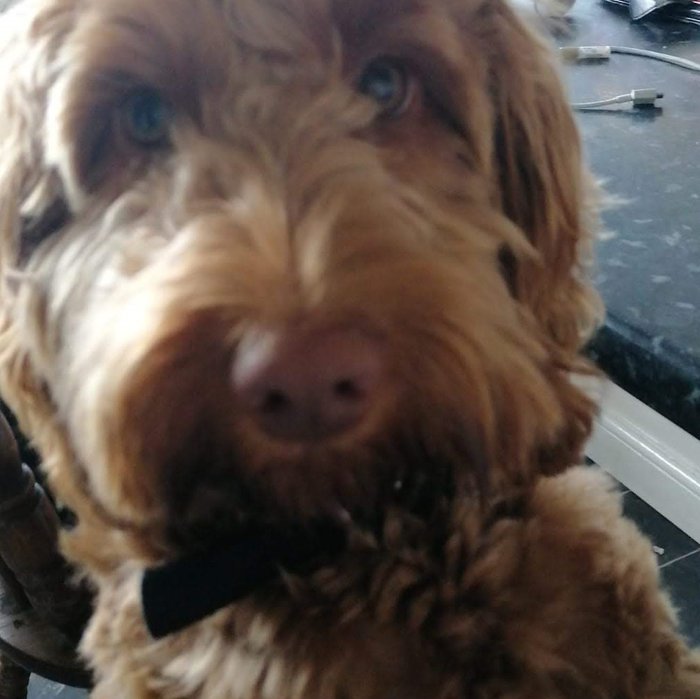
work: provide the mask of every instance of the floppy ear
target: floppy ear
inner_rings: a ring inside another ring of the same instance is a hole
[[[24,0],[0,16],[0,57],[3,73],[0,91],[0,261],[4,274],[9,267],[20,265],[29,250],[62,224],[67,213],[58,176],[46,161],[47,110],[50,90],[55,78],[57,53],[64,37],[72,25],[74,0],[58,0],[51,2]]]
[[[59,176],[49,164],[46,152],[47,136],[47,108],[58,71],[58,55],[65,38],[72,29],[77,0],[20,0],[9,11],[0,14],[0,66],[3,72],[0,82],[0,394],[18,418],[22,430],[40,450],[43,467],[55,491],[76,512],[81,521],[96,521],[102,516],[88,495],[84,475],[68,441],[42,377],[47,354],[41,340],[45,338],[43,296],[37,290],[26,264],[34,247],[61,227],[68,213]],[[74,537],[73,548],[80,546],[80,537]]]
[[[578,355],[583,345],[590,338],[602,315],[602,306],[587,277],[594,231],[598,225],[596,187],[583,162],[578,131],[557,69],[553,52],[525,23],[504,0],[488,0],[483,4],[485,40],[483,46],[491,53],[488,57],[491,95],[494,111],[493,169],[497,192],[503,212],[526,236],[536,255],[516,257],[513,251],[505,251],[504,258],[512,292],[530,312],[543,331],[543,339],[550,348],[554,376],[568,423],[556,443],[544,448],[539,460],[544,471],[555,471],[577,460],[590,431],[596,408],[594,402],[568,380],[569,371],[590,372],[592,368]]]
[[[19,286],[17,279],[22,272],[26,257],[33,247],[61,226],[67,215],[59,178],[46,163],[45,144],[47,102],[56,67],[56,54],[63,38],[70,29],[75,0],[22,0],[0,15],[0,64],[3,74],[0,84],[0,392],[20,418],[23,428],[32,433],[32,422],[41,423],[38,414],[46,415],[49,407],[36,372],[37,358],[41,356],[41,347],[26,347],[27,338],[34,334],[24,326],[42,324],[41,308],[33,308],[31,314],[15,314],[14,310]]]
[[[536,464],[540,473],[554,473],[576,462],[589,435],[597,405],[571,381],[571,373],[591,374],[594,368],[579,354],[601,317],[599,298],[586,279],[593,234],[598,224],[595,186],[583,163],[578,131],[558,72],[554,53],[517,12],[508,0],[444,0],[452,10],[465,44],[464,75],[476,75],[475,64],[483,67],[482,89],[490,103],[488,123],[479,127],[487,139],[492,202],[513,224],[513,239],[504,242],[500,262],[510,290],[522,308],[523,322],[530,323],[550,356],[546,370],[559,399],[566,422],[551,443],[541,445]],[[473,100],[461,108],[467,116],[476,109]]]
[[[493,151],[497,195],[504,213],[524,232],[537,253],[535,257],[517,259],[512,251],[504,251],[504,260],[513,293],[530,309],[545,331],[566,353],[578,351],[591,334],[600,317],[598,297],[586,281],[586,267],[589,261],[593,230],[597,224],[595,186],[583,163],[578,132],[556,67],[553,53],[504,0],[487,0],[481,7],[482,22],[478,22],[484,49],[488,54],[490,88],[495,120]]]

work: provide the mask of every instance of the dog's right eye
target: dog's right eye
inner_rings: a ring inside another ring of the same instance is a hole
[[[162,96],[155,89],[143,88],[131,92],[123,103],[121,111],[121,119],[124,130],[128,138],[135,143],[141,146],[155,147],[168,144],[173,111]]]
[[[360,91],[379,105],[383,116],[395,117],[403,113],[409,106],[415,93],[415,83],[405,66],[397,60],[384,57],[375,60],[369,64],[360,78],[358,86]]]

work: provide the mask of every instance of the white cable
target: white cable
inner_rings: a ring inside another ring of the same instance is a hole
[[[623,104],[631,101],[631,94],[624,94],[626,95],[621,95],[611,98],[597,101],[577,103],[570,105],[575,109],[583,110],[584,109],[594,109],[617,104]]]
[[[693,71],[700,72],[700,64],[687,59],[682,58],[659,52],[649,50],[630,47],[611,46],[610,48],[612,53],[624,54],[640,56],[669,63]]]
[[[634,89],[630,93],[602,100],[589,102],[575,103],[571,105],[574,109],[582,111],[631,102],[635,107],[642,106],[655,106],[657,99],[663,98],[663,94],[653,88]]]
[[[696,72],[700,72],[700,64],[692,61],[667,54],[649,50],[630,47],[616,46],[581,46],[579,47],[566,47],[560,48],[560,53],[565,59],[573,61],[600,60],[604,60],[609,59],[612,53],[623,54],[643,57],[661,61]]]
[[[560,53],[565,60],[578,62],[585,61],[598,61],[610,59],[612,53],[625,54],[644,57],[669,63],[696,72],[700,72],[700,64],[689,60],[658,52],[630,47],[612,46],[581,46],[577,47],[563,47],[559,49]],[[636,106],[649,105],[655,105],[657,99],[661,99],[663,95],[654,90],[646,89],[642,90],[634,90],[628,95],[621,95],[610,99],[593,102],[576,103],[571,106],[575,109],[580,110],[594,109],[610,105],[631,102]]]

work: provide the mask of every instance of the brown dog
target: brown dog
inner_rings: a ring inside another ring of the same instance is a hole
[[[0,106],[1,388],[41,451],[53,486],[80,521],[63,544],[96,587],[96,610],[82,646],[96,673],[96,699],[698,699],[700,665],[677,635],[673,613],[660,591],[651,547],[621,515],[618,501],[601,475],[574,468],[595,408],[570,379],[587,368],[577,354],[595,321],[596,301],[583,272],[593,212],[575,128],[548,52],[503,0],[24,0],[2,17]],[[163,599],[167,617],[194,603],[212,606],[153,638],[143,620]],[[238,556],[226,574],[201,575],[221,552]],[[148,593],[143,572],[165,572],[166,585]]]

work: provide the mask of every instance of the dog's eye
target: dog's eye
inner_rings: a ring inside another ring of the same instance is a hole
[[[415,85],[406,67],[396,60],[389,58],[381,58],[372,62],[361,76],[359,83],[359,90],[378,104],[384,116],[397,116],[404,112],[409,105],[414,92]]]
[[[143,88],[132,92],[128,95],[122,107],[122,122],[127,136],[135,143],[142,146],[160,146],[166,144],[169,138],[172,115],[170,107],[159,93],[153,89]]]

